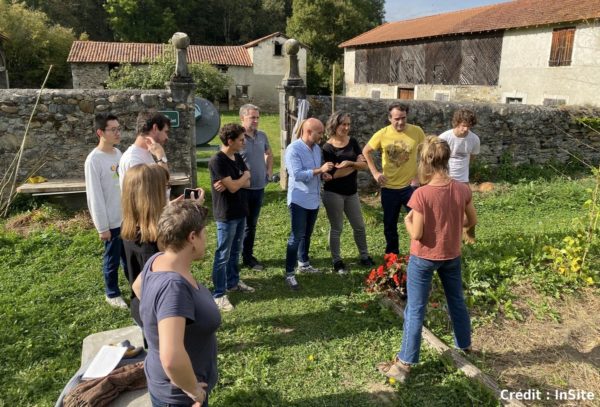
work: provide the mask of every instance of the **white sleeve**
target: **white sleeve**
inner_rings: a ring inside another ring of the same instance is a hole
[[[480,152],[480,140],[478,136],[474,134],[473,141],[473,147],[471,153],[473,155],[478,155]]]
[[[92,159],[86,160],[84,169],[87,201],[89,211],[94,224],[98,232],[100,233],[110,230],[107,210],[102,188],[100,175]]]

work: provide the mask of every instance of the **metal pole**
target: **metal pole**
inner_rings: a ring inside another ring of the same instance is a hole
[[[336,65],[334,62],[333,66],[332,79],[332,109],[331,113],[333,114],[335,111],[335,75]]]

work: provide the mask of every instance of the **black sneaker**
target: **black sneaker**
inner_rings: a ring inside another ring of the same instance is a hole
[[[263,271],[264,269],[264,265],[259,262],[253,255],[252,257],[246,261],[245,259],[244,262],[243,262],[245,266],[253,270],[258,271]]]
[[[373,267],[376,265],[371,256],[368,256],[368,257],[361,259],[360,258],[360,263],[362,266],[369,267]]]
[[[348,273],[348,272],[344,263],[342,262],[344,261],[338,260],[340,261],[336,261],[333,266],[334,271],[341,275],[344,275]]]

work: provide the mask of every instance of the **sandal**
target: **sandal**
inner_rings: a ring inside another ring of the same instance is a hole
[[[121,342],[113,345],[114,346],[123,347],[127,348],[127,349],[123,357],[125,359],[133,358],[137,356],[142,352],[143,348],[143,347],[139,346],[139,347],[132,346],[129,340],[125,340]]]
[[[410,365],[405,364],[398,360],[394,360],[396,361],[382,362],[377,364],[376,367],[378,371],[387,377],[392,378],[401,383],[404,383],[409,374],[410,370]]]

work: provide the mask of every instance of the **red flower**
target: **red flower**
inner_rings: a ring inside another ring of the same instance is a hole
[[[437,302],[432,302],[431,305],[432,308],[437,308],[439,307],[439,303]]]
[[[398,256],[394,253],[389,253],[384,256],[384,260],[386,264],[386,268],[388,268],[398,261]]]
[[[394,274],[393,276],[393,280],[396,285],[396,286],[400,286],[400,281],[398,275],[399,274]]]
[[[377,276],[380,277],[384,277],[385,273],[384,272],[384,268],[383,266],[379,266],[377,270]]]

